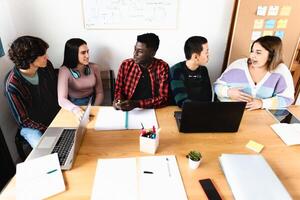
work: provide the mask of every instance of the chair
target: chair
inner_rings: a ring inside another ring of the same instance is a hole
[[[7,183],[14,175],[16,171],[15,165],[12,159],[9,151],[4,137],[2,131],[0,127],[0,163],[1,161],[0,168],[0,191],[2,190]]]
[[[103,88],[104,95],[104,99],[102,104],[100,105],[107,106],[111,106],[114,99],[115,81],[114,71],[112,70],[104,70],[106,71],[101,71],[101,76]]]
[[[29,154],[31,152],[32,148],[29,143],[25,140],[23,136],[20,135],[20,130],[19,128],[15,137],[15,142],[17,149],[19,155],[22,161],[26,161],[25,160]]]

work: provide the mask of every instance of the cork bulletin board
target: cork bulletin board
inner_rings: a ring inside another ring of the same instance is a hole
[[[282,38],[283,46],[283,53],[284,61],[287,66],[291,67],[293,57],[296,51],[300,34],[300,1],[296,0],[237,0],[237,6],[232,28],[231,35],[227,66],[235,60],[244,57],[248,57],[249,55],[251,43],[260,36],[269,35],[275,35]]]

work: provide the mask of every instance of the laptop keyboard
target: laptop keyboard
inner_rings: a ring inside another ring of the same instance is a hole
[[[64,165],[67,159],[72,147],[73,146],[76,129],[64,129],[59,139],[51,153],[58,153],[58,156],[61,167],[62,166]]]

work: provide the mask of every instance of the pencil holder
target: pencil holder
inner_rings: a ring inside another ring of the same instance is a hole
[[[143,152],[152,154],[156,154],[155,153],[159,145],[159,131],[154,132],[151,130],[147,130],[149,131],[142,130],[141,134],[140,135],[140,151]]]

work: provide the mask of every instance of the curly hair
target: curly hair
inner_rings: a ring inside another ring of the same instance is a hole
[[[31,66],[29,65],[34,62],[37,58],[37,57],[41,56],[45,54],[49,46],[46,42],[39,38],[31,36],[22,36],[18,38],[12,43],[8,52],[10,58],[16,66],[17,67],[21,69],[27,69]]]

